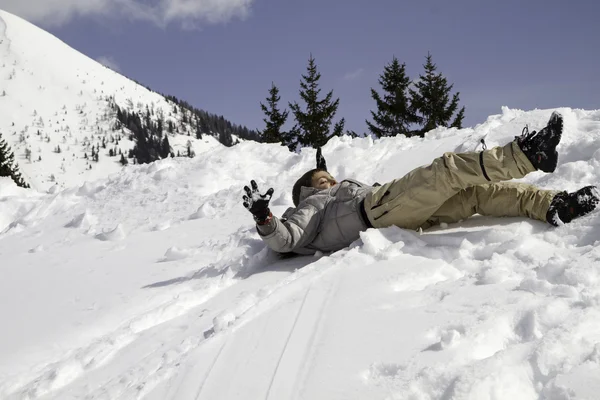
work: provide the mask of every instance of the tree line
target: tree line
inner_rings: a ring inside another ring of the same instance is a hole
[[[376,107],[371,113],[372,121],[366,120],[369,132],[377,137],[401,135],[423,137],[427,131],[440,127],[452,127],[461,128],[465,113],[465,106],[459,109],[460,93],[451,94],[453,87],[442,74],[437,71],[437,66],[433,61],[432,55],[428,53],[424,66],[424,71],[414,83],[408,76],[405,63],[401,64],[395,56],[389,64],[385,65],[383,73],[379,77],[378,82],[381,87],[381,93],[371,87],[371,95]],[[302,75],[299,93],[302,103],[288,102],[289,111],[279,106],[281,98],[278,87],[272,82],[266,104],[260,103],[260,107],[265,115],[264,121],[266,125],[260,134],[260,141],[270,143],[283,143],[293,152],[299,146],[322,147],[331,137],[348,134],[354,137],[359,136],[353,131],[344,131],[345,120],[342,118],[334,123],[340,99],[333,99],[333,90],[321,97],[319,83],[321,75],[318,71],[315,59],[311,54],[308,61],[307,72]],[[284,127],[291,112],[295,122],[291,129],[285,131]]]
[[[232,134],[242,139],[260,141],[260,136],[258,132],[251,130],[246,127],[232,123],[221,116],[204,111],[193,106],[189,103],[174,96],[166,95],[164,97],[180,107],[182,111],[189,111],[190,118],[184,112],[182,115],[182,123],[192,123],[200,132],[214,135],[223,144],[229,147],[234,144]]]
[[[188,103],[173,96],[166,95],[166,99],[173,103],[173,107],[169,112],[169,116],[177,116],[177,118],[166,119],[163,110],[156,111],[146,105],[145,111],[131,111],[116,104],[113,98],[109,98],[109,105],[115,114],[116,120],[112,130],[118,131],[127,128],[129,132],[129,139],[134,142],[134,147],[127,153],[127,158],[121,154],[120,162],[124,165],[129,163],[128,159],[132,159],[137,164],[144,164],[168,157],[195,157],[191,142],[188,142],[186,151],[182,154],[174,153],[169,143],[169,135],[182,134],[200,139],[206,134],[213,136],[222,144],[228,147],[235,145],[238,141],[233,136],[244,139],[260,141],[259,133],[245,127],[231,123],[222,116],[218,116],[196,108]]]
[[[22,176],[19,170],[18,164],[15,162],[14,155],[10,147],[4,139],[3,140],[2,135],[0,132],[0,177],[10,177],[19,187],[29,188],[29,185],[25,181]]]
[[[236,143],[232,135],[243,139],[269,143],[283,143],[293,152],[300,147],[321,147],[332,137],[347,134],[355,137],[359,136],[356,132],[345,130],[345,118],[336,120],[340,99],[333,97],[333,89],[323,95],[319,83],[321,76],[314,58],[311,54],[305,74],[301,76],[299,96],[301,101],[288,102],[289,110],[278,106],[281,100],[278,87],[272,83],[266,103],[259,104],[265,115],[265,128],[258,132],[229,122],[224,117],[205,112],[174,96],[163,96],[174,104],[170,114],[179,114],[177,119],[166,119],[160,110],[154,119],[155,110],[146,106],[145,112],[135,112],[119,107],[111,97],[109,103],[116,116],[114,131],[128,129],[130,138],[135,144],[126,156],[120,151],[110,149],[109,155],[114,156],[120,155],[122,165],[128,164],[130,159],[139,164],[148,163],[168,157],[181,156],[194,157],[190,140],[185,154],[174,154],[169,142],[169,134],[186,134],[201,139],[203,134],[215,136],[224,146],[232,146]],[[427,54],[424,71],[414,82],[407,74],[406,65],[395,57],[386,65],[378,80],[380,91],[371,88],[371,96],[375,104],[375,109],[371,111],[371,120],[365,120],[369,133],[377,137],[401,135],[422,137],[427,131],[440,127],[452,127],[461,128],[465,113],[465,107],[459,107],[459,92],[452,94],[453,85],[438,71],[431,54]],[[0,135],[0,176],[10,176],[19,186],[28,187],[20,173],[12,152]],[[288,131],[283,128],[291,115],[293,119],[293,125]],[[98,161],[99,145],[96,150],[92,149],[92,159]]]

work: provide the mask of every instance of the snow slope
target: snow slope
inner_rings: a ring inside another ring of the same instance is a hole
[[[0,132],[12,148],[24,178],[33,187],[39,190],[46,190],[55,185],[63,188],[95,179],[106,178],[108,174],[120,171],[122,167],[118,157],[108,157],[110,148],[116,147],[124,152],[133,147],[133,143],[127,139],[127,129],[118,145],[111,142],[121,133],[113,131],[115,116],[109,105],[109,98],[122,108],[131,111],[144,112],[147,107],[153,111],[152,119],[156,120],[161,109],[165,120],[180,123],[181,113],[171,115],[174,105],[160,95],[145,88],[115,72],[73,49],[52,35],[9,13],[0,10]],[[190,128],[183,124],[181,134],[169,139],[175,153],[179,150],[185,153],[187,141],[191,141],[196,154],[209,150],[219,143],[210,135],[200,141],[185,135]],[[105,137],[109,146],[101,151],[98,163],[90,161],[91,147],[100,143]],[[30,152],[30,156],[26,158],[26,151]],[[62,152],[56,152],[58,146]]]
[[[280,259],[264,247],[241,200],[242,187],[255,178],[263,189],[274,186],[273,211],[279,215],[291,203],[291,183],[315,162],[312,148],[293,155],[280,145],[246,142],[232,148],[217,147],[199,158],[162,160],[151,165],[132,166],[103,179],[47,194],[15,188],[7,179],[0,180],[0,317],[0,399],[456,399],[596,399],[600,386],[600,220],[598,211],[557,229],[542,222],[519,218],[498,219],[475,217],[459,224],[419,233],[393,228],[370,230],[348,248],[329,255]],[[510,141],[527,124],[534,130],[544,125],[553,110],[525,111],[506,109],[473,129],[432,131],[424,138],[351,139],[347,137],[332,139],[323,149],[330,170],[338,179],[353,178],[366,182],[386,182],[448,151],[476,150],[482,137],[490,147]],[[566,125],[556,173],[533,172],[523,180],[548,188],[572,190],[600,181],[600,112],[561,108]]]

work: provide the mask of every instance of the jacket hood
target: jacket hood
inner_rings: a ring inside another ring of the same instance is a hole
[[[304,174],[301,178],[297,180],[293,187],[292,194],[294,206],[297,207],[299,203],[307,197],[309,196],[302,197],[301,194],[303,187],[308,187],[312,188],[312,178],[315,173],[321,171],[327,171],[326,161],[322,154],[321,148],[319,146],[316,153],[316,168],[309,171]]]
[[[296,181],[293,187],[292,194],[294,205],[296,208],[300,202],[306,197],[301,198],[301,193],[302,189],[307,188],[312,189],[312,178],[314,174],[320,171],[327,171],[322,169],[316,168],[318,169],[313,169],[307,172],[300,178]]]
[[[337,192],[340,188],[344,182],[352,182],[356,183],[355,181],[349,180],[344,180],[329,188],[325,189],[320,189],[312,187],[307,187],[305,186],[301,187],[300,192],[299,199],[299,203],[305,200],[309,197],[320,192],[325,191],[329,191],[331,196],[335,196]]]
[[[297,205],[296,203],[296,206],[307,198],[323,190],[329,190],[327,189],[318,189],[318,188],[302,186],[300,190],[299,201]]]

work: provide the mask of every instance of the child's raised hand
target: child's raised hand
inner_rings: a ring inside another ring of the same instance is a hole
[[[271,215],[269,207],[268,207],[274,190],[273,188],[269,188],[265,194],[261,194],[255,181],[251,180],[251,188],[245,185],[244,189],[246,193],[243,197],[243,205],[253,216],[257,223],[265,223]]]

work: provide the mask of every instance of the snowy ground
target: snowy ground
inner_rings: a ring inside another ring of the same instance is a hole
[[[243,186],[255,178],[261,188],[274,187],[273,211],[279,215],[291,202],[292,182],[314,164],[314,149],[294,155],[280,146],[246,142],[230,149],[218,147],[196,159],[171,159],[144,166],[131,166],[107,178],[47,194],[15,188],[6,178],[0,180],[0,399],[25,399],[461,399],[596,399],[600,388],[600,222],[598,212],[556,229],[541,222],[518,218],[494,219],[480,217],[422,234],[395,228],[367,231],[347,249],[328,255],[280,259],[265,249],[241,200]],[[482,136],[489,147],[510,141],[527,123],[532,130],[544,125],[552,110],[524,112],[506,109],[474,129],[434,131],[424,139],[386,138],[382,140],[335,138],[323,148],[331,173],[338,179],[353,178],[370,183],[395,178],[447,151],[475,151]],[[566,131],[560,146],[559,168],[554,174],[532,173],[525,180],[547,188],[572,190],[600,181],[600,111],[563,110]]]

